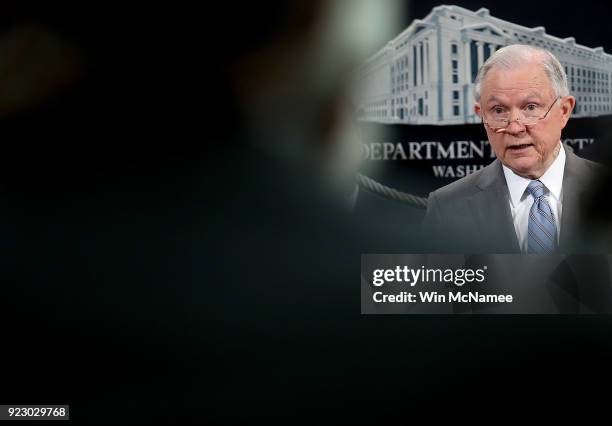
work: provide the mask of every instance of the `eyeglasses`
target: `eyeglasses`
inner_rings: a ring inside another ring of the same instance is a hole
[[[557,97],[555,100],[545,112],[543,107],[533,103],[528,104],[525,109],[522,110],[521,115],[515,120],[510,120],[510,112],[506,109],[502,107],[496,107],[486,116],[483,110],[483,123],[491,128],[492,130],[497,131],[508,127],[512,121],[516,121],[524,126],[532,126],[536,124],[541,120],[546,118],[548,114],[554,105],[562,97]]]

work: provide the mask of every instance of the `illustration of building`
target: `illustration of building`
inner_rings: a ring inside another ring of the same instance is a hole
[[[482,8],[475,12],[456,6],[442,5],[434,8],[423,20],[414,20],[410,26],[369,59],[360,69],[360,85],[359,118],[364,121],[391,123],[448,125],[481,122],[473,111],[473,83],[479,68],[492,53],[503,46],[516,43],[537,46],[551,51],[563,65],[567,74],[570,91],[577,101],[573,116],[582,117],[612,114],[612,55],[604,52],[602,47],[591,48],[577,44],[572,36],[562,39],[547,34],[544,27],[528,28],[490,16],[488,9]]]

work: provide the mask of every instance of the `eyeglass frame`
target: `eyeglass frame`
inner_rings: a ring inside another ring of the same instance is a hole
[[[538,117],[536,122],[529,124],[521,123],[519,117],[515,120],[508,120],[507,125],[503,127],[494,127],[490,126],[488,122],[485,119],[485,115],[484,110],[481,118],[484,124],[494,131],[502,129],[506,129],[514,121],[526,127],[536,125],[541,120],[545,119],[552,108],[557,101],[563,97],[559,95],[553,102],[548,109],[544,115],[540,117]],[[524,115],[523,118],[527,118]]]

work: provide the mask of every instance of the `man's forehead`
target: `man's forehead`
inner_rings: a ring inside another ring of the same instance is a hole
[[[545,97],[553,92],[551,83],[542,66],[538,64],[529,64],[524,66],[508,70],[500,68],[491,69],[487,74],[484,80],[482,91],[486,98],[494,97],[499,98],[513,97],[518,96],[522,98],[532,96]]]
[[[516,98],[520,100],[531,99],[541,99],[546,97],[546,92],[533,90],[521,90],[519,89],[508,92],[501,90],[493,90],[489,92],[485,95],[485,102],[505,102],[511,99]]]

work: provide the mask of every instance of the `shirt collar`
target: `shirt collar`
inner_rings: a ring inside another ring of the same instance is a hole
[[[561,194],[566,156],[563,144],[557,156],[551,165],[539,179],[543,183],[550,193],[557,201],[561,199]],[[531,180],[515,174],[511,169],[503,164],[503,170],[510,195],[510,199],[513,207],[516,207],[521,200]]]

